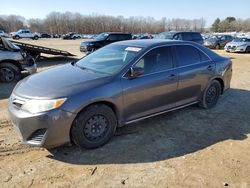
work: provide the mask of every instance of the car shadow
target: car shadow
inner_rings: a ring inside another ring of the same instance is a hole
[[[189,107],[135,123],[118,129],[115,137],[106,145],[98,149],[90,150],[81,149],[76,146],[65,146],[49,150],[50,154],[46,157],[56,160],[72,164],[84,165],[95,164],[117,164],[144,163],[164,160],[182,156],[199,151],[216,144],[228,140],[244,140],[250,132],[250,91],[237,89],[230,89],[221,97],[216,107],[208,110],[201,109],[196,106]]]

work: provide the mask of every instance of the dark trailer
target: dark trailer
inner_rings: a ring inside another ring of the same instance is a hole
[[[18,46],[23,50],[30,54],[30,55],[36,59],[40,57],[41,53],[53,55],[70,56],[75,56],[75,55],[63,50],[60,50],[46,47],[35,45],[20,42],[14,41],[10,41],[13,43]]]

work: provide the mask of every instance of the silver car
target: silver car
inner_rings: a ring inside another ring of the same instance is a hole
[[[36,64],[33,58],[25,52],[23,51],[17,46],[13,44],[9,41],[8,40],[1,37],[0,38],[0,81],[5,82],[10,82],[19,80],[21,76],[21,72],[24,71],[29,72],[27,73],[32,74],[36,72],[37,68]]]
[[[224,49],[228,52],[243,52],[250,53],[250,39],[248,38],[236,38],[231,42],[227,43]]]

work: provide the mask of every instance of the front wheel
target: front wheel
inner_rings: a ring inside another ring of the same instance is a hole
[[[112,109],[105,105],[101,104],[99,105],[93,105],[89,107],[88,107],[78,115],[73,124],[71,130],[71,138],[74,143],[83,148],[92,149],[97,148],[105,144],[111,139],[115,132],[117,125],[117,120],[115,115]]]
[[[218,43],[215,48],[218,50],[220,49],[220,45]]]
[[[19,68],[15,65],[11,63],[1,63],[0,66],[0,81],[3,82],[8,82],[8,83],[10,82],[17,81],[19,80],[21,76],[21,72]]]
[[[210,84],[206,89],[200,102],[199,105],[200,106],[206,109],[208,109],[214,107],[216,105],[220,95],[221,95],[221,85],[217,80],[213,80]]]
[[[248,53],[250,53],[250,46],[247,47],[245,52]]]
[[[34,40],[38,40],[38,36],[34,36],[33,40],[34,38]]]

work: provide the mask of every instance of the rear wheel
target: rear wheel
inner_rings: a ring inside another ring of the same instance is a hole
[[[112,109],[105,105],[101,104],[99,105],[93,105],[87,108],[78,115],[73,124],[71,130],[71,138],[74,143],[83,148],[92,149],[97,148],[105,144],[111,139],[115,132],[117,126],[117,122],[116,117]]]
[[[215,48],[218,50],[220,49],[220,45],[218,43]]]
[[[21,37],[17,35],[13,37],[14,39],[19,40],[20,38]]]
[[[250,53],[250,47],[249,45],[246,49],[246,53]]]
[[[38,40],[38,36],[34,36],[33,40],[34,38],[34,40]]]
[[[208,109],[214,107],[216,105],[220,95],[221,95],[221,89],[222,89],[220,84],[217,80],[213,80],[210,84],[206,89],[203,95],[202,99],[199,104],[202,107],[206,109]]]
[[[5,82],[11,82],[19,80],[21,76],[21,72],[19,68],[15,65],[11,63],[1,63],[0,66],[0,81]]]

